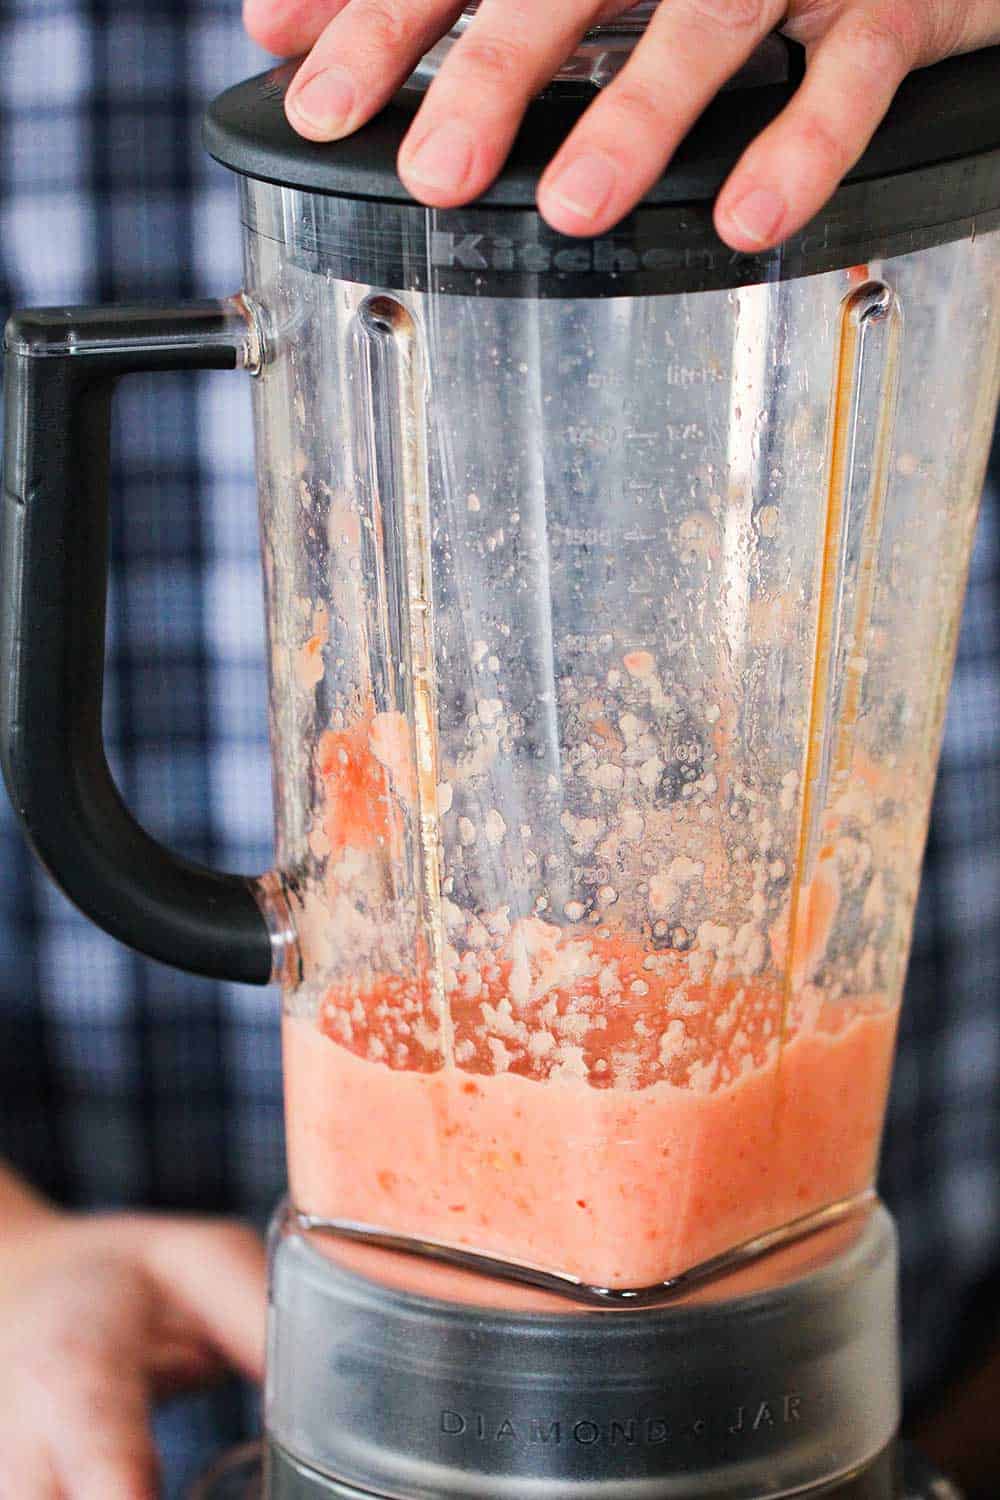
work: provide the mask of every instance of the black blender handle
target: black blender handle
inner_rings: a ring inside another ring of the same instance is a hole
[[[103,742],[102,715],[109,538],[110,403],[119,377],[136,372],[234,368],[250,363],[252,332],[241,303],[235,299],[178,306],[35,310],[15,315],[6,327],[4,491],[0,549],[0,758],[13,805],[39,858],[70,899],[105,931],[153,958],[206,976],[266,984],[273,970],[270,934],[249,878],[215,872],[181,858],[151,838],[128,811],[109,771]]]

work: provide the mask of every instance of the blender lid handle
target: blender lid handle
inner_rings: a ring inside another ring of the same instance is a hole
[[[0,758],[13,805],[39,858],[71,900],[108,933],[158,960],[208,976],[264,984],[272,977],[272,939],[249,878],[210,870],[181,858],[148,835],[124,804],[107,764],[102,725],[109,520],[108,491],[112,394],[119,377],[133,372],[254,367],[255,339],[244,305],[236,299],[178,306],[39,310],[15,315],[6,328],[4,492],[0,538]]]

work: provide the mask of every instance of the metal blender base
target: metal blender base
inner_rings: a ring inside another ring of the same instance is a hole
[[[899,1414],[895,1233],[887,1212],[878,1204],[854,1219],[678,1303],[641,1311],[581,1311],[546,1299],[540,1311],[513,1310],[495,1297],[496,1284],[471,1278],[464,1302],[454,1283],[398,1282],[399,1257],[359,1263],[331,1236],[306,1233],[288,1212],[277,1217],[272,1234],[264,1481],[248,1459],[219,1473],[193,1500],[469,1500],[747,1500],[901,1500],[904,1492],[895,1443]],[[906,1500],[955,1500],[952,1487],[914,1477]]]
[[[373,1500],[358,1490],[348,1489],[303,1468],[271,1444],[265,1460],[263,1445],[255,1445],[228,1456],[200,1486],[190,1500],[265,1500],[264,1473],[266,1461],[269,1477],[266,1500],[360,1500]],[[811,1500],[962,1500],[952,1483],[933,1472],[914,1452],[906,1450],[900,1463],[895,1445],[864,1473],[832,1489],[813,1490]]]

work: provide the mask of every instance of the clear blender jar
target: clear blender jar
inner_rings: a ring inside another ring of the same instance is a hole
[[[328,1231],[567,1292],[581,1303],[642,1307],[854,1214],[871,1199],[917,882],[969,550],[1000,381],[1000,57],[995,50],[911,78],[869,153],[821,217],[777,252],[736,257],[713,237],[709,204],[731,161],[794,86],[794,58],[774,47],[712,109],[634,218],[598,242],[561,240],[533,212],[534,185],[552,141],[629,50],[628,25],[595,35],[531,114],[512,164],[480,205],[446,213],[413,206],[392,171],[412,98],[333,150],[293,138],[280,109],[288,69],[239,86],[212,107],[207,145],[240,174],[247,274],[240,300],[185,309],[27,314],[9,329],[3,732],[7,782],[39,853],[72,896],[111,932],[169,962],[282,987],[292,1235]],[[252,883],[185,865],[137,829],[111,783],[99,741],[103,597],[102,448],[113,381],[128,370],[212,364],[252,371],[267,602],[278,853],[275,872]],[[781,1495],[872,1456],[870,1443],[751,1472],[708,1495]],[[883,1441],[895,1422],[892,1371],[879,1410]]]
[[[248,284],[278,323],[277,348],[256,386],[281,851],[297,948],[285,991],[286,1091],[292,1199],[303,1214],[484,1253],[605,1288],[642,1289],[871,1189],[958,612],[996,392],[1000,237],[991,236],[815,277],[671,296],[587,300],[396,296],[322,275],[323,214],[301,195],[285,193],[286,240],[276,239],[271,190],[247,181]],[[319,262],[299,268],[296,234],[305,217]]]
[[[703,265],[691,290],[646,225],[647,247],[521,243],[511,212],[460,224],[428,211],[415,246],[385,206],[274,186],[242,177],[249,297],[267,311],[269,355],[255,389],[278,793],[279,860],[297,941],[283,991],[287,1111],[292,1202],[305,1217],[537,1269],[596,1290],[640,1292],[739,1254],[761,1237],[795,1233],[871,1191],[962,586],[997,394],[1000,236],[983,234],[796,277],[780,253],[745,286]],[[375,242],[375,217],[389,267],[355,282],[342,272]]]

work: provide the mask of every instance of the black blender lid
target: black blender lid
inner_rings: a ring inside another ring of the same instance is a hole
[[[413,201],[395,172],[397,152],[421,96],[409,85],[369,124],[342,142],[318,145],[299,137],[285,119],[283,102],[297,65],[290,62],[228,90],[210,107],[205,128],[206,147],[215,158],[246,177],[337,199],[337,213],[302,213],[295,232],[299,253],[312,252],[328,274],[367,284],[479,296],[594,297],[699,291],[788,279],[907,254],[1000,228],[1000,47],[972,53],[915,73],[906,80],[869,148],[818,216],[775,249],[747,256],[721,242],[711,221],[714,197],[746,146],[785,106],[802,76],[802,50],[773,36],[747,70],[707,109],[638,209],[607,235],[583,241],[560,237],[542,220],[535,206],[537,184],[549,160],[595,92],[595,85],[562,80],[531,104],[512,153],[498,179],[473,205],[453,210],[427,210]],[[286,234],[281,211],[257,197],[253,229],[277,238]]]
[[[298,64],[290,62],[233,87],[216,99],[208,112],[205,133],[206,148],[218,160],[241,174],[308,191],[386,202],[413,203],[396,172],[396,155],[421,95],[404,91],[369,124],[349,138],[330,144],[312,143],[298,136],[284,117],[284,95]],[[1000,46],[947,60],[908,77],[870,146],[846,179],[849,184],[934,168],[951,168],[1000,153]],[[668,168],[643,201],[650,206],[711,201],[748,143],[774,118],[796,90],[798,69],[793,66],[788,81],[733,89],[718,96],[677,151]],[[589,101],[579,90],[551,91],[530,106],[515,146],[499,178],[477,201],[483,207],[533,209],[538,181],[552,155]],[[1000,162],[995,162],[995,207],[1000,207]]]

